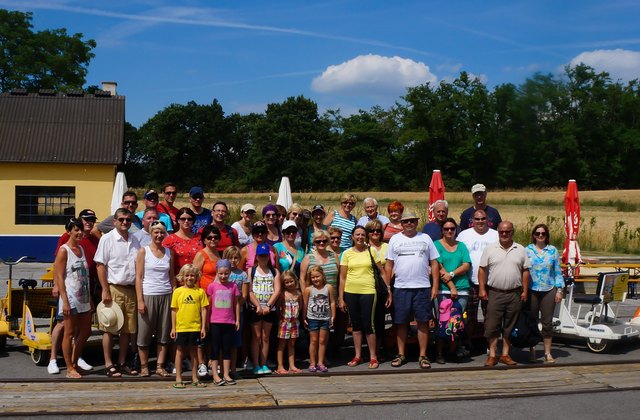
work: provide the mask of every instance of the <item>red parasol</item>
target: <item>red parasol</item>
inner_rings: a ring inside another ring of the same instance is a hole
[[[562,263],[574,265],[582,261],[580,250],[577,240],[580,224],[580,208],[577,185],[575,180],[569,180],[566,194],[565,195],[565,226],[566,238],[562,258]],[[577,269],[573,274],[578,274]]]
[[[445,196],[445,187],[443,183],[441,174],[440,170],[435,169],[433,172],[431,180],[429,186],[429,196],[428,217],[430,222],[435,221],[435,216],[433,212],[433,204],[438,200],[444,200]]]

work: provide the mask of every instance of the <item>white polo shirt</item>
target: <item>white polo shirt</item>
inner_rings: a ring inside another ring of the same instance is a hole
[[[509,248],[505,249],[497,242],[486,247],[481,257],[480,266],[485,267],[488,271],[487,286],[502,290],[509,290],[522,286],[522,270],[530,268],[530,261],[523,246],[514,242]]]
[[[120,285],[135,285],[135,261],[140,245],[138,239],[133,236],[130,232],[126,241],[115,228],[113,230],[101,237],[94,259],[95,263],[101,263],[105,265],[107,269],[107,280],[109,284]]]

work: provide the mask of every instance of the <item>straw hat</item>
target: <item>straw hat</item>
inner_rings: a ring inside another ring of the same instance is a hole
[[[99,328],[102,331],[110,333],[116,333],[123,327],[124,321],[124,316],[120,307],[112,302],[109,306],[105,306],[104,302],[100,302],[97,306],[96,310]]]

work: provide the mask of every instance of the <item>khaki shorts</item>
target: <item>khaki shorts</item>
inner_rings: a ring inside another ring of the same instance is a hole
[[[109,287],[112,301],[120,307],[124,316],[124,323],[120,333],[126,333],[135,334],[137,331],[137,298],[136,291],[134,286],[126,286],[110,284]]]

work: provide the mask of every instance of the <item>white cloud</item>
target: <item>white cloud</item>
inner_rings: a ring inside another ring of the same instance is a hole
[[[321,75],[313,79],[311,86],[312,90],[321,93],[333,93],[349,95],[384,96],[404,94],[406,88],[430,82],[435,83],[437,79],[426,64],[397,56],[391,57],[369,54],[358,56],[341,64],[329,66]]]
[[[609,73],[611,77],[614,81],[619,80],[626,82],[631,80],[640,78],[640,52],[621,49],[615,49],[613,50],[598,50],[583,52],[571,60],[570,66],[573,67],[581,63],[588,65],[599,72],[605,71]]]

